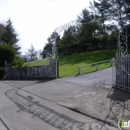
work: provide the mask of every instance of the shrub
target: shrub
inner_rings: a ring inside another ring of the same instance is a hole
[[[13,63],[14,59],[15,59],[15,55],[16,53],[14,49],[11,45],[7,44],[1,44],[0,47],[0,66],[3,67],[5,66],[5,61],[6,59],[7,63]]]
[[[13,67],[22,67],[22,66],[25,62],[22,58],[18,57],[16,57],[13,63]]]

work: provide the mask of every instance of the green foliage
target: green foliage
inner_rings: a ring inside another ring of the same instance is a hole
[[[18,57],[16,57],[12,65],[14,67],[22,67],[25,62],[22,58]]]
[[[6,25],[4,25],[5,32],[2,34],[1,38],[1,42],[4,43],[10,44],[15,50],[18,55],[22,52],[20,52],[21,47],[17,45],[18,40],[17,36],[19,35],[15,32],[14,26],[13,28],[12,22],[9,18],[8,21],[7,20]]]
[[[77,24],[78,25],[72,26],[71,27],[68,23],[69,27],[63,32],[63,36],[59,38],[59,35],[55,32],[52,33],[48,39],[48,43],[45,45],[44,50],[51,54],[52,50],[52,45],[56,38],[55,38],[57,35],[58,40],[56,40],[57,46],[58,54],[70,54],[82,52],[94,51],[99,50],[116,49],[117,45],[118,37],[120,30],[122,27],[122,25],[127,25],[127,29],[129,32],[130,9],[130,4],[129,0],[124,0],[126,1],[120,0],[95,0],[92,2],[90,2],[90,8],[91,10],[86,9],[86,8],[82,10],[82,12],[78,15],[76,20]],[[130,34],[128,31],[128,43],[130,40]],[[70,28],[74,28],[75,30],[74,32],[70,31],[73,30]]]
[[[0,24],[0,43],[3,42],[2,40],[3,34],[4,36],[7,32],[7,31],[4,25],[2,24]]]
[[[15,54],[16,54],[14,49],[11,45],[7,44],[1,44],[0,47],[0,67],[4,67],[5,65],[5,61],[6,59],[7,63],[13,63],[13,62],[15,58]]]
[[[100,22],[99,19],[101,18],[97,15],[94,15],[86,9],[84,9],[81,14],[77,16],[77,21],[78,25],[79,26],[75,27],[75,33],[71,32],[70,30],[71,27],[64,31],[64,34],[60,41],[59,40],[58,46],[58,50],[59,54],[69,52],[69,53],[82,52],[89,51],[98,50],[102,48],[103,50],[105,47],[105,42],[107,35],[106,33],[101,30],[103,30],[103,26]],[[100,37],[103,36],[102,40],[97,38]]]
[[[45,52],[51,54],[52,54],[52,44],[50,43],[46,43],[45,48],[44,46],[44,50],[43,54]]]
[[[92,12],[99,15],[100,16],[100,20],[103,24],[107,21],[110,20],[108,21],[112,20],[116,20],[116,21],[119,27],[120,25],[121,27],[122,22],[125,26],[128,20],[129,21],[130,16],[129,11],[130,13],[129,9],[130,11],[130,4],[129,0],[94,0],[93,4],[91,1],[91,8]],[[128,17],[127,16],[124,20],[124,18],[127,13]]]

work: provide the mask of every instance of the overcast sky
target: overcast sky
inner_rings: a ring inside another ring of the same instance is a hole
[[[13,21],[13,25],[15,29],[19,36],[19,40],[18,44],[22,47],[21,52],[22,50],[22,53],[26,52],[28,48],[30,48],[32,42],[36,50],[42,50],[47,40],[48,36],[50,36],[54,29],[63,24],[65,24],[71,21],[76,19],[78,14],[85,8],[88,8],[90,0],[0,0],[0,23],[5,23],[9,17]]]

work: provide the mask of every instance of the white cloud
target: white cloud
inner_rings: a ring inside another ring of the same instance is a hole
[[[36,49],[37,50],[41,49],[44,47],[46,40],[54,30],[57,27],[61,25],[69,22],[72,20],[76,19],[78,14],[86,7],[88,7],[90,1],[84,0],[38,0],[0,0],[0,10],[1,8],[0,15],[0,22],[4,22],[2,21],[5,20],[10,17],[13,22],[14,27],[19,35],[19,44],[22,48],[22,52],[26,52],[28,47],[29,48],[31,44],[32,43]]]

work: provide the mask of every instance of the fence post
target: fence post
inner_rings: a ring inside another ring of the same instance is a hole
[[[96,71],[98,70],[98,67],[97,63],[95,63]]]

